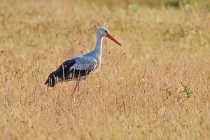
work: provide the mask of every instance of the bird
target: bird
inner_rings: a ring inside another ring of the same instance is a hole
[[[74,90],[75,90],[78,88],[79,91],[79,82],[83,80],[86,80],[87,76],[92,73],[99,70],[101,65],[102,49],[102,42],[104,37],[106,37],[110,39],[119,45],[122,46],[108,31],[106,28],[102,27],[101,27],[96,30],[96,44],[94,49],[88,53],[87,53],[83,55],[72,58],[64,62],[54,71],[49,75],[45,83],[48,87],[54,87],[57,83],[67,81],[76,81],[76,85]]]

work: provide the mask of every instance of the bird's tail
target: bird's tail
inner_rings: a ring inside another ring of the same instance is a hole
[[[45,83],[45,85],[47,85],[49,87],[54,87],[58,81],[58,80],[55,74],[54,73],[53,71],[49,76]]]

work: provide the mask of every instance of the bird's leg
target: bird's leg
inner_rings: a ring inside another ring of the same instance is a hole
[[[76,85],[73,91],[75,92],[78,86],[78,81],[76,81]]]
[[[80,80],[78,78],[76,81],[76,85],[73,91],[75,93],[76,90],[78,89],[79,92],[79,84]]]
[[[76,98],[75,100],[76,96],[75,98],[76,94],[75,96],[78,84],[77,80],[76,83],[75,87],[73,91],[72,98],[73,96],[73,104],[76,105]]]
[[[80,83],[79,79],[77,85],[78,83],[78,92],[79,90],[79,81]]]

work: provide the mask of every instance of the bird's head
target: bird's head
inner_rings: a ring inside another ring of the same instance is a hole
[[[101,27],[97,29],[96,33],[102,36],[103,37],[107,37],[116,43],[121,46],[121,42],[120,44],[111,34],[109,34],[108,30],[102,27]]]

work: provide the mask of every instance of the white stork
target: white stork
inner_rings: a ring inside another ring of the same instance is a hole
[[[50,87],[54,87],[56,84],[56,83],[64,81],[76,81],[76,85],[75,90],[76,90],[77,86],[79,91],[79,81],[84,80],[86,79],[87,75],[88,75],[93,72],[100,68],[101,63],[102,49],[102,43],[103,37],[107,37],[116,43],[121,46],[121,45],[113,36],[108,33],[108,30],[102,27],[100,28],[98,28],[96,32],[96,45],[94,49],[90,52],[81,56],[77,57],[75,57],[66,61],[55,71],[50,74],[45,84],[46,85]]]

